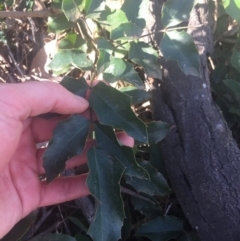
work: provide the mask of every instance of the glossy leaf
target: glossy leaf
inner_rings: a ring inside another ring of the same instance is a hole
[[[127,134],[131,136],[137,140],[144,143],[148,143],[148,138],[146,129],[146,125],[139,119],[135,115],[131,108],[131,102],[130,97],[107,85],[101,82],[100,82],[95,86],[93,87],[90,95],[89,100],[90,105],[98,116],[99,120],[102,124],[109,125],[123,130],[127,132]]]
[[[82,70],[91,70],[93,65],[91,61],[92,60],[89,60],[86,54],[80,50],[75,49],[73,50],[61,50],[56,54],[55,55],[53,59],[50,63],[49,66],[52,70],[56,72],[60,71],[65,68],[72,66],[78,68]]]
[[[72,222],[84,232],[87,233],[87,229],[83,223],[78,219],[74,217],[70,216],[67,218]]]
[[[162,74],[160,68],[160,67],[157,63],[158,59],[158,55],[157,51],[152,48],[151,46],[144,42],[140,42],[134,43],[136,42],[131,42],[130,45],[129,55],[129,59],[143,67],[148,77],[150,77],[160,79]]]
[[[223,80],[223,83],[234,92],[236,97],[240,97],[240,83],[238,81],[231,79],[225,79],[227,80]]]
[[[180,241],[201,241],[199,237],[198,236],[197,232],[195,231],[191,231],[187,232],[184,232],[184,234],[180,236],[181,237],[177,240]]]
[[[36,210],[32,212],[24,218],[19,221],[2,239],[0,239],[2,241],[11,241],[20,240],[24,235],[30,228],[32,224],[36,221],[38,213],[38,210]]]
[[[78,233],[75,235],[76,241],[92,241],[92,239],[88,236],[84,235],[80,233]]]
[[[166,179],[167,175],[165,167],[165,164],[163,158],[161,154],[161,150],[158,144],[151,144],[149,147],[149,155],[150,155],[149,159],[150,163],[153,167],[157,169],[157,171],[161,173]]]
[[[71,28],[75,26],[75,23],[68,21],[65,15],[63,14],[60,15],[55,17],[49,17],[48,20],[48,30],[49,32],[58,33],[64,30]]]
[[[90,121],[81,116],[76,114],[72,116],[66,120],[60,122],[57,126],[53,132],[53,136],[49,143],[49,144],[44,154],[43,158],[44,162],[43,161],[43,166],[46,172],[47,180],[48,182],[52,181],[55,177],[65,169],[65,162],[72,157],[81,154],[85,146],[85,144],[88,134]]]
[[[174,238],[178,237],[183,231],[183,224],[181,220],[175,217],[171,216],[162,216],[154,219],[147,223],[146,223],[139,228],[138,229],[135,235],[138,236],[145,236],[152,240],[153,241],[167,241]]]
[[[200,65],[198,52],[193,41],[192,37],[187,32],[183,31],[180,32],[176,31],[170,31],[165,33],[161,41],[160,46],[161,51],[163,55],[166,60],[175,60],[177,61],[179,66],[185,75],[199,76],[200,75],[199,70]]]
[[[78,79],[75,79],[68,76],[65,76],[60,83],[60,84],[71,92],[77,95],[85,98],[87,90],[90,88],[88,84],[87,84],[85,79],[82,77]]]
[[[100,37],[97,42],[97,45],[98,49],[106,52],[111,55],[113,52],[113,47],[115,47],[111,44],[112,43],[103,37]]]
[[[130,185],[138,192],[147,194],[151,196],[156,195],[161,196],[166,195],[170,193],[170,189],[168,185],[166,180],[161,173],[160,173],[151,165],[149,161],[138,160],[138,164],[144,168],[149,174],[151,180],[142,179],[135,177],[130,177],[127,175],[125,175],[125,181]]]
[[[83,51],[83,52],[87,52],[87,48],[88,49],[86,41],[78,34],[71,32],[67,34],[64,39],[62,39],[58,45],[58,48],[61,49],[79,49]]]
[[[57,233],[47,233],[39,235],[32,239],[30,240],[33,241],[76,241],[76,239],[75,238],[65,234]]]
[[[125,211],[125,216],[126,216],[124,220],[124,223],[122,229],[122,239],[123,241],[126,240],[127,240],[127,239],[130,235],[132,227],[131,222],[131,216],[129,208],[129,206],[125,205],[124,209]]]
[[[110,31],[118,27],[120,24],[128,22],[128,20],[125,13],[120,9],[115,10],[112,12],[111,13],[110,9],[106,9],[103,13],[102,11],[101,18],[100,16],[99,20],[102,24],[106,30]]]
[[[139,211],[139,212],[147,217],[151,218],[155,218],[163,214],[163,211],[160,206],[149,201],[144,200],[133,196],[131,196],[131,201],[134,208],[134,209]]]
[[[128,87],[124,87],[120,89],[119,90],[124,93],[131,97],[131,101],[132,105],[143,103],[151,99],[152,97],[150,93],[143,89],[138,89],[137,87],[133,87],[132,86]]]
[[[105,69],[109,66],[110,58],[110,54],[103,50],[99,50],[99,57],[97,63],[97,70],[98,74],[103,73]]]
[[[171,27],[177,25],[182,22],[187,22],[189,18],[190,13],[193,7],[198,1],[199,0],[168,0],[168,1],[164,3],[162,11],[162,18],[161,20],[164,27],[165,28]]]
[[[95,218],[91,224],[88,233],[95,241],[118,241],[121,237],[121,230],[125,216],[124,212],[123,203],[120,191],[120,187],[119,183],[124,171],[124,168],[121,162],[104,150],[93,147],[89,150],[88,155],[88,164],[90,171],[89,175],[87,179],[87,184],[91,193],[98,201],[97,209],[96,211]]]
[[[137,163],[132,149],[128,147],[122,146],[119,145],[112,127],[108,126],[101,125],[100,123],[96,122],[94,126],[95,130],[95,134],[97,145],[100,148],[106,150],[114,156],[119,160],[121,161],[125,168],[124,173],[131,177],[134,176],[143,179],[149,179],[149,176],[145,169],[138,165]]]
[[[141,80],[139,76],[135,70],[133,65],[127,62],[122,59],[112,57],[108,66],[105,70],[103,74],[103,79],[111,83],[115,82],[119,80],[123,80],[137,86],[142,85],[143,85],[143,81]]]
[[[128,20],[143,29],[146,25],[146,19],[145,21],[146,15],[146,9],[148,9],[149,5],[149,0],[127,0],[126,2],[125,0],[121,8],[122,10],[126,15]]]
[[[171,126],[167,123],[160,121],[155,121],[147,124],[147,129],[149,141],[150,144],[155,144],[159,142],[165,138],[169,131],[170,127]]]
[[[167,181],[163,176],[162,174],[158,172],[156,168],[153,167],[149,161],[142,160],[138,160],[138,164],[141,166],[149,173],[151,181],[154,184],[158,187],[160,193],[161,191],[162,195],[165,195],[170,193],[170,189],[168,185]]]
[[[75,22],[79,19],[82,14],[81,12],[83,11],[84,7],[85,0],[63,0],[62,3],[62,9],[66,16],[69,21]]]
[[[240,51],[236,51],[238,50],[234,48],[232,52],[231,61],[232,66],[237,70],[238,70],[239,73],[240,71]]]
[[[240,13],[239,15],[240,9],[240,1],[238,0],[222,0],[222,3],[226,11],[232,19],[233,19],[239,22],[240,20]]]
[[[122,23],[116,28],[112,30],[110,36],[112,40],[131,40],[136,39],[140,37],[143,31],[140,27],[131,22],[126,22],[128,23]]]
[[[105,1],[101,0],[85,0],[85,5],[84,12],[85,12],[87,17],[90,18],[95,19],[99,18],[103,10],[104,12],[105,8]]]

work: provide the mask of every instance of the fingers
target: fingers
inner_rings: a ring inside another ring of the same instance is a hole
[[[53,131],[56,127],[59,121],[60,121],[66,118],[66,116],[61,116],[63,117],[57,117],[49,119],[35,118],[32,119],[31,127],[35,142],[38,143],[48,141],[51,139]]]
[[[131,137],[126,134],[126,132],[118,132],[116,135],[117,138],[120,144],[130,147],[133,147],[134,145],[134,138]]]
[[[64,169],[70,169],[81,165],[87,163],[87,153],[89,149],[90,149],[92,145],[92,141],[87,141],[85,148],[83,151],[84,152],[80,155],[78,155],[70,159],[66,162],[66,168]],[[43,158],[42,158],[44,153],[46,149],[44,148],[37,150],[37,157],[38,173],[40,174],[44,174],[45,172],[44,168],[43,167]]]
[[[87,163],[87,154],[88,150],[92,147],[92,140],[88,140],[86,143],[86,145],[81,155],[76,156],[70,159],[66,162],[66,168],[64,169],[70,169],[86,163]],[[117,138],[121,144],[126,146],[133,147],[134,143],[134,139],[126,134],[125,132],[118,132],[116,135]],[[43,167],[43,155],[46,149],[44,148],[37,150],[37,158],[38,170],[39,174],[44,174],[45,172],[44,168]]]
[[[18,84],[6,84],[1,86],[0,91],[0,102],[3,107],[5,106],[9,108],[6,108],[9,114],[14,115],[22,121],[30,117],[49,112],[53,112],[57,113],[64,114],[80,113],[87,109],[89,103],[84,99],[80,97],[73,94],[60,85],[55,83],[45,81],[47,82],[29,82]]]
[[[42,182],[41,185],[41,199],[39,205],[39,207],[47,206],[56,204],[68,201],[89,195],[90,193],[86,183],[87,174],[85,174],[78,176],[64,177],[56,179],[52,182],[50,184],[46,184],[46,182]]]

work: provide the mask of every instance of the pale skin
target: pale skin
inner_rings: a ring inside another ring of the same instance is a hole
[[[85,183],[87,174],[71,177],[61,177],[48,184],[44,181],[39,181],[39,175],[45,172],[42,166],[42,156],[45,149],[37,149],[35,144],[47,141],[51,138],[52,132],[61,117],[48,120],[37,118],[35,117],[41,114],[51,112],[67,115],[75,113],[82,113],[88,109],[88,102],[84,99],[74,95],[58,84],[47,82],[30,82],[21,84],[0,84],[0,228],[0,238],[7,234],[18,221],[26,216],[32,211],[39,207],[60,203],[88,195],[89,191]],[[67,163],[66,167],[70,168],[87,162],[86,151],[80,156],[75,157]],[[133,146],[133,139],[122,132],[118,137],[122,143],[129,146]]]

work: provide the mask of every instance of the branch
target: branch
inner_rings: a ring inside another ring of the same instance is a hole
[[[56,16],[62,13],[62,11],[55,9],[51,8],[49,9],[38,11],[31,11],[27,12],[19,11],[0,11],[0,18],[45,18],[53,16]]]

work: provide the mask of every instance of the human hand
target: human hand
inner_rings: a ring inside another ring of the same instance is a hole
[[[57,178],[48,185],[43,181],[39,181],[39,174],[45,173],[42,167],[42,156],[45,149],[37,149],[35,144],[50,140],[52,133],[58,122],[63,117],[54,118],[47,120],[33,117],[43,113],[52,112],[59,113],[64,115],[76,113],[80,113],[86,110],[88,106],[88,102],[82,98],[74,95],[58,84],[47,82],[30,82],[21,84],[0,84],[0,131],[1,135],[0,144],[0,236],[1,239],[18,221],[26,216],[32,211],[38,207],[56,204],[78,198],[89,194],[89,190],[85,184],[87,174],[78,176]],[[67,169],[87,162],[86,151],[80,156],[74,157],[66,163]],[[126,145],[133,146],[133,139],[122,133],[120,133],[117,138]]]
[[[49,140],[52,132],[58,121],[58,117],[48,121],[37,118],[29,118],[43,113],[52,112],[63,114],[81,113],[88,108],[88,102],[82,98],[74,95],[59,85],[51,82],[30,82],[21,84],[0,84],[0,133],[1,133],[0,146],[0,238],[4,236],[18,221],[27,215],[33,210],[39,207],[59,203],[90,194],[85,183],[86,175],[60,178],[47,185],[39,180],[39,173],[41,173],[41,156],[40,151],[36,149],[36,143]],[[82,156],[78,162],[86,161],[86,157]]]

